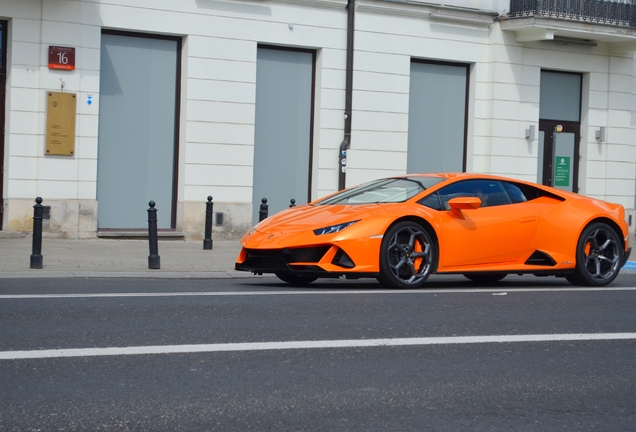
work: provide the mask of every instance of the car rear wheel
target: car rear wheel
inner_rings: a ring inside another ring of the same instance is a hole
[[[576,285],[591,286],[605,286],[612,282],[618,275],[624,252],[620,238],[610,226],[600,222],[592,224],[585,229],[581,235],[578,242],[576,252],[576,265],[574,273],[566,277],[569,282]]]
[[[504,273],[467,273],[463,276],[472,281],[480,284],[484,284],[495,283],[505,278],[508,275]]]
[[[383,237],[380,253],[380,275],[378,279],[381,283],[392,288],[416,288],[422,286],[430,274],[434,271],[437,260],[437,246],[429,233],[420,225],[414,222],[404,221],[391,226]]]
[[[316,277],[310,277],[301,275],[286,273],[274,273],[278,278],[283,281],[295,285],[305,285],[310,283],[316,280]]]

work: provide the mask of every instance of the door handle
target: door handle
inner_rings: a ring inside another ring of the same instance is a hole
[[[536,220],[536,216],[527,216],[529,217],[524,217],[519,220],[520,223],[525,223],[532,222]]]

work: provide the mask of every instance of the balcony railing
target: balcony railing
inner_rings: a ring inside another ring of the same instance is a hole
[[[629,27],[636,27],[636,5],[632,4],[631,0],[521,0],[511,0],[510,7],[509,17],[537,16],[575,20],[587,22]]]

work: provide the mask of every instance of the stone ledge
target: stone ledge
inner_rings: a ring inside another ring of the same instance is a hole
[[[22,232],[8,231],[4,231],[0,230],[0,239],[9,239],[20,238],[29,237],[32,233]]]

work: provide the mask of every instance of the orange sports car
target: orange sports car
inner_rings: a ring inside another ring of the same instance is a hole
[[[414,288],[422,286],[431,274],[460,274],[477,283],[491,283],[501,280],[508,274],[526,274],[562,276],[575,285],[602,286],[612,283],[629,256],[628,232],[623,206],[536,184],[495,176],[463,173],[445,174],[410,175],[381,179],[358,185],[302,206],[290,208],[260,222],[241,238],[242,248],[234,268],[259,274],[273,273],[282,280],[294,284],[307,284],[318,278],[344,276],[348,278],[374,277],[386,286],[394,288]]]

